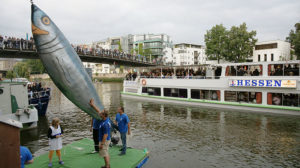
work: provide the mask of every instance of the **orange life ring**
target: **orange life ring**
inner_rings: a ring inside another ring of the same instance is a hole
[[[142,85],[146,85],[146,80],[144,79],[142,79]]]

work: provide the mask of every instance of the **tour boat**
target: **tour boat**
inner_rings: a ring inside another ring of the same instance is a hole
[[[38,111],[38,115],[41,116],[45,116],[47,111],[48,106],[51,96],[51,89],[49,88],[44,89],[39,91],[33,92],[32,91],[28,93],[28,96],[29,104],[34,106]]]
[[[23,129],[26,129],[33,128],[37,127],[38,116],[38,112],[36,108],[33,106],[28,104],[28,100],[27,83],[25,82],[0,82],[0,118],[4,119],[11,120],[19,121],[23,125]]]
[[[300,87],[299,68],[300,60],[295,61],[258,62],[211,64],[203,65],[179,66],[147,67],[135,69],[133,73],[129,73],[124,81],[123,86],[122,96],[126,97],[150,100],[164,102],[174,102],[178,104],[197,105],[224,109],[224,108],[242,111],[269,112],[274,113],[285,114],[300,115]]]

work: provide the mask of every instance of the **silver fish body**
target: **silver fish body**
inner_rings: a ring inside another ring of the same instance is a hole
[[[94,99],[95,104],[100,110],[104,109],[96,90],[79,57],[63,34],[55,24],[48,16],[48,15],[41,10],[36,5],[32,4],[31,9],[32,31],[35,43],[39,56],[49,75],[55,84],[66,97],[77,106],[85,112],[94,118],[100,119],[99,115],[89,104],[90,99]]]

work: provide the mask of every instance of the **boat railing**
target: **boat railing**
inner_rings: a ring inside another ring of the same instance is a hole
[[[49,89],[46,90],[38,91],[33,92],[33,91],[28,92],[28,98],[32,99],[33,98],[38,98],[48,96],[50,95],[46,92],[49,92]]]
[[[218,76],[160,76],[156,77],[148,76],[140,76],[140,78],[156,79],[219,79],[222,77]]]

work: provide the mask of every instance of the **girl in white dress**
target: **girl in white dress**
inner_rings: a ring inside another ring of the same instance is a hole
[[[59,164],[62,165],[65,163],[61,160],[61,154],[62,142],[63,130],[60,126],[59,124],[59,120],[58,118],[54,118],[52,121],[50,128],[48,129],[49,147],[50,145],[49,158],[49,162],[48,167],[52,167],[52,157],[55,150],[57,155],[59,159]]]

